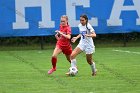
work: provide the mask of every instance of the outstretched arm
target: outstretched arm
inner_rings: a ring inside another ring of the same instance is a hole
[[[77,36],[72,38],[71,40],[74,44],[76,40],[81,37],[81,34],[80,34]]]

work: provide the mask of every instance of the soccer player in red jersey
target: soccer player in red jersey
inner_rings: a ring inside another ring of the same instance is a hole
[[[70,56],[72,52],[72,47],[70,42],[71,36],[71,28],[68,24],[68,17],[66,15],[62,15],[64,16],[61,16],[60,28],[60,32],[59,30],[56,30],[57,34],[55,36],[57,40],[56,46],[52,55],[51,61],[52,63],[52,67],[48,72],[48,74],[52,74],[55,70],[56,72],[56,66],[58,53],[59,54],[63,52],[63,55],[64,53],[66,57],[69,62],[71,62],[70,57]]]

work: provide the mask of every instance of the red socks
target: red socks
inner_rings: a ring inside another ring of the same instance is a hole
[[[56,57],[52,57],[51,61],[52,63],[53,68],[56,69],[57,58]]]

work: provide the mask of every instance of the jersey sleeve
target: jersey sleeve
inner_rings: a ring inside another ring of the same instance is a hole
[[[95,32],[95,31],[92,26],[88,23],[88,29],[90,29],[90,32]]]

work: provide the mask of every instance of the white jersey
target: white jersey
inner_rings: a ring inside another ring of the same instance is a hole
[[[85,34],[90,34],[90,33],[95,31],[92,26],[88,23],[86,28],[86,24],[84,27],[81,23],[78,25],[81,36],[81,38],[79,44],[90,45],[91,47],[95,47],[94,44],[92,37],[85,37]]]

